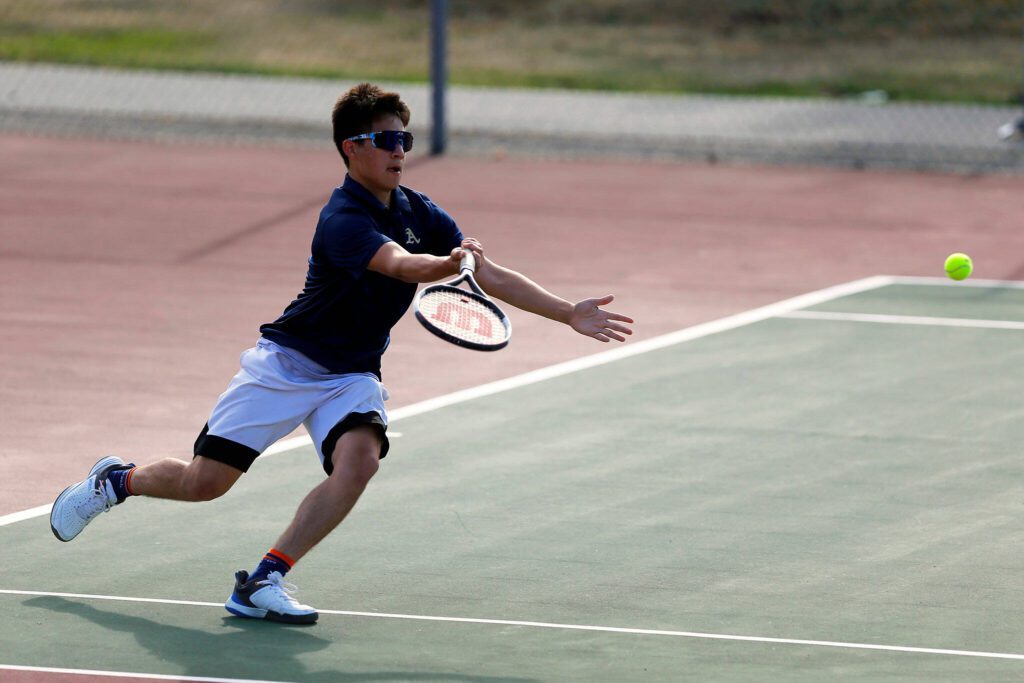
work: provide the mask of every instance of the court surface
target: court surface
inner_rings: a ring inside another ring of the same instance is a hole
[[[238,620],[222,610],[233,572],[260,554],[321,474],[311,448],[303,443],[261,459],[228,496],[202,506],[136,500],[100,518],[73,544],[55,542],[42,515],[0,526],[5,556],[16,564],[0,591],[0,679],[22,672],[97,671],[203,680],[352,681],[899,680],[1004,680],[1024,676],[1020,550],[1024,540],[1024,469],[1018,448],[1024,437],[1020,390],[1024,351],[1024,288],[1016,283],[878,277],[861,280],[396,411],[392,452],[351,518],[291,573],[300,599],[321,609],[320,624],[302,629]]]

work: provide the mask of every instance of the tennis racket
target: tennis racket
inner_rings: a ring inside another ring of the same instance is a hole
[[[466,348],[483,351],[495,351],[505,347],[509,343],[511,335],[511,324],[508,318],[494,302],[486,296],[473,277],[475,270],[475,256],[467,250],[461,261],[459,277],[446,283],[428,286],[418,293],[414,302],[415,316],[426,329],[446,341]],[[467,283],[472,291],[468,291],[459,287],[463,282]]]

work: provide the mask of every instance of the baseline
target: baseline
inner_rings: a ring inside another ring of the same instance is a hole
[[[1024,330],[1024,322],[1012,321],[922,316],[893,315],[889,314],[866,314],[817,311],[793,311],[782,314],[777,317],[789,319],[876,323],[885,324],[935,326],[988,329]]]
[[[962,287],[987,288],[1020,289],[1024,289],[1024,281],[971,278],[955,282],[946,277],[898,276],[890,276],[891,284],[906,285],[935,286]]]

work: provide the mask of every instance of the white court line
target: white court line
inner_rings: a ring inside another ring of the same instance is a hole
[[[52,507],[52,503],[39,506],[22,511],[8,514],[0,517],[0,526],[4,526],[25,520],[49,514]]]
[[[817,311],[793,311],[777,316],[782,318],[796,319],[875,323],[905,325],[940,326],[967,328],[1024,330],[1024,322],[1014,321],[916,316],[877,314],[848,313]]]
[[[610,350],[550,366],[509,378],[452,393],[388,411],[389,423],[449,406],[521,387],[714,334],[738,328],[799,309],[823,303],[838,298],[892,284],[894,278],[887,276],[875,276],[823,289],[737,314]],[[0,517],[0,527],[21,521],[49,514],[52,504],[48,504]],[[301,436],[278,442],[267,449],[261,457],[281,453],[311,445],[311,437]]]
[[[150,674],[95,670],[9,665],[0,664],[0,671],[4,670],[72,675],[101,676],[109,677],[175,681],[185,681],[201,683],[287,683],[280,681],[207,677],[201,677],[178,675]]]
[[[723,634],[686,631],[602,626],[515,620],[436,616],[320,609],[321,614],[372,618],[520,627],[668,637],[824,647],[861,650],[868,650],[997,659],[1024,660],[1024,654],[964,650],[832,641]],[[223,608],[222,603],[217,603],[117,596],[0,589],[0,594],[23,595],[162,604]]]
[[[1014,280],[1001,280],[972,278],[960,281],[954,281],[945,277],[890,276],[891,284],[906,285],[963,287],[989,288],[1024,289],[1024,281]]]

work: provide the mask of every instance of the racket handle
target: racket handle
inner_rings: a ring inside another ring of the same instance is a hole
[[[471,273],[475,272],[476,263],[474,254],[470,250],[465,250],[460,265],[460,272],[464,272],[468,271]]]

